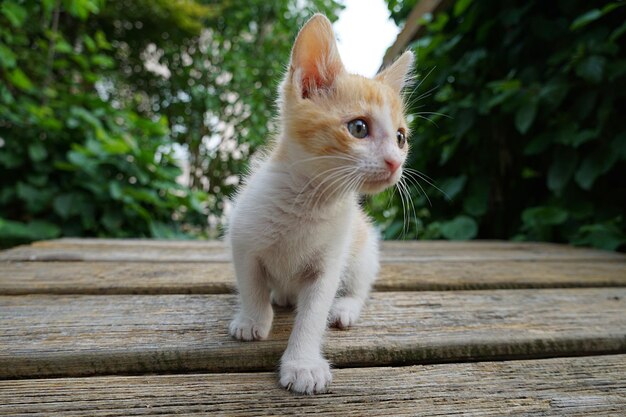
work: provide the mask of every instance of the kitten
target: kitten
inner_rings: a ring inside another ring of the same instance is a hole
[[[325,16],[317,14],[308,21],[297,36],[286,76],[280,88],[280,133],[270,154],[257,167],[236,199],[230,222],[228,237],[232,251],[240,299],[240,310],[230,325],[230,335],[241,340],[259,340],[268,338],[273,317],[272,304],[298,306],[295,323],[280,365],[280,384],[290,390],[309,394],[325,391],[332,378],[329,365],[320,351],[327,322],[337,327],[347,328],[356,322],[379,268],[378,235],[357,202],[359,193],[373,194],[393,185],[399,180],[408,150],[408,129],[404,114],[404,105],[400,95],[413,62],[412,52],[405,52],[395,63],[372,79],[346,73],[339,55],[331,24]]]

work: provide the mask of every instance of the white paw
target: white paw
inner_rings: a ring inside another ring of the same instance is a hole
[[[298,393],[311,394],[325,392],[332,380],[329,363],[323,358],[313,360],[309,359],[282,361],[280,369],[280,384],[288,390]]]
[[[237,339],[246,341],[261,340],[265,339],[268,337],[271,326],[271,319],[268,323],[257,322],[237,314],[234,320],[230,323],[229,332],[231,336]]]
[[[282,307],[289,307],[294,305],[288,296],[283,293],[277,292],[279,291],[272,290],[270,295],[271,301],[271,303],[277,306]]]
[[[343,329],[354,325],[359,317],[362,306],[362,302],[356,298],[348,297],[342,297],[335,300],[332,306],[329,316],[329,322],[331,326]]]

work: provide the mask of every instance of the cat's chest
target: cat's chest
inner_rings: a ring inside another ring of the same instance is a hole
[[[327,262],[329,257],[334,258],[347,250],[352,230],[353,217],[352,208],[346,208],[329,218],[294,218],[287,222],[284,215],[280,221],[271,224],[267,230],[268,234],[268,245],[262,250],[261,257],[269,274],[273,277],[292,279],[294,277],[304,277],[317,274]]]

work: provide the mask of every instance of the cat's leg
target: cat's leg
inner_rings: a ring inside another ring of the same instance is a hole
[[[302,285],[297,300],[297,313],[293,329],[289,339],[287,347],[281,359],[280,372],[280,384],[291,391],[308,394],[324,392],[332,379],[329,363],[322,355],[321,349],[323,336],[327,325],[327,317],[335,294],[339,285],[341,266],[332,261],[313,273],[307,273],[306,280]]]
[[[368,295],[372,285],[378,274],[379,268],[379,261],[378,234],[372,226],[365,221],[357,225],[357,237],[353,243],[352,253],[348,260],[347,267],[343,273],[340,291],[333,303],[329,316],[329,322],[331,326],[342,329],[352,326],[357,321]]]
[[[233,320],[230,324],[229,329],[230,335],[237,339],[248,341],[265,339],[268,337],[273,318],[273,310],[270,301],[270,293],[267,274],[258,259],[251,259],[248,257],[234,256],[234,264],[238,284],[240,303],[240,309]]]

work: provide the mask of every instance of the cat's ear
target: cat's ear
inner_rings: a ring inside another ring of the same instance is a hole
[[[412,68],[414,61],[414,54],[410,51],[406,51],[392,64],[376,75],[375,79],[385,83],[390,86],[399,93],[407,84],[410,81]]]
[[[330,88],[338,75],[344,71],[344,67],[340,57],[331,23],[323,14],[315,14],[303,27],[298,34],[292,50],[289,71],[291,80],[299,87],[302,97],[307,97],[314,90]]]

